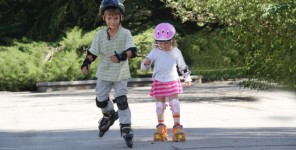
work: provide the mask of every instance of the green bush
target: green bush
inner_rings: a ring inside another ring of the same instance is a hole
[[[154,40],[153,36],[154,30],[154,28],[150,28],[137,35],[133,36],[134,37],[134,41],[138,49],[138,57],[129,60],[132,77],[136,77],[149,76],[150,73],[146,71],[141,70],[140,68],[140,64],[141,62],[150,51],[152,48],[152,44]]]
[[[223,79],[238,78],[243,76],[245,72],[239,73],[246,69],[240,69],[244,67],[243,58],[239,54],[237,50],[231,45],[229,41],[232,40],[230,37],[226,38],[226,33],[222,30],[208,31],[204,30],[191,35],[186,36],[180,39],[179,40],[179,47],[187,63],[193,74],[198,75],[202,75],[204,80],[218,80]]]
[[[20,42],[14,42],[14,45],[10,47],[1,47],[0,58],[1,56],[0,63],[1,67],[0,70],[0,90],[15,91],[31,90],[35,90],[35,84],[40,80],[40,76],[42,72],[42,68],[44,57],[44,50],[48,48],[46,43],[38,42],[22,41]]]

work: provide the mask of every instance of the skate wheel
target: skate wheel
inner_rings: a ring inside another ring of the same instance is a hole
[[[168,137],[167,136],[163,136],[162,139],[162,141],[167,141],[168,139]]]
[[[185,141],[186,140],[184,135],[180,134],[179,135],[175,135],[173,136],[173,140],[174,142]]]
[[[158,135],[160,134],[155,134],[154,137],[154,141],[167,141],[168,139],[168,137],[166,136]]]
[[[182,141],[186,141],[185,135],[184,137],[183,135]]]
[[[158,141],[162,140],[162,139],[161,135],[156,134],[155,136],[154,134],[154,141]]]
[[[173,142],[178,142],[178,138],[175,136],[172,137]]]

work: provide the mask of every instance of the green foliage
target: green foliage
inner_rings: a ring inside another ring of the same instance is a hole
[[[207,0],[170,0],[144,1],[134,0],[124,2],[127,11],[122,24],[131,30],[138,48],[140,57],[130,60],[131,71],[133,77],[148,75],[152,73],[139,70],[141,60],[150,51],[153,40],[153,28],[155,24],[165,21],[173,22],[179,35],[177,37],[179,47],[194,74],[200,75],[209,80],[216,80],[234,78],[245,76],[260,81],[266,81],[289,88],[296,89],[296,43],[294,39],[296,34],[296,2],[288,0]],[[4,43],[8,46],[0,46],[0,90],[33,90],[37,81],[50,81],[94,79],[97,63],[93,63],[90,72],[87,76],[83,76],[80,71],[80,66],[85,57],[85,52],[89,47],[97,30],[96,26],[104,24],[97,16],[99,1],[76,0],[72,1],[38,1],[34,0],[24,1],[15,1],[1,0],[0,5],[1,10],[0,15],[0,43]],[[38,39],[51,40],[55,43],[34,42],[25,38],[19,38],[24,35]],[[18,40],[12,40],[7,37],[18,37]],[[258,86],[245,83],[251,87]],[[62,39],[56,38],[62,34]]]
[[[73,1],[63,0],[54,1],[48,0],[41,0],[43,1],[35,0],[19,1],[3,0],[0,4],[1,11],[0,12],[0,35],[12,36],[25,35],[35,39],[42,40],[55,40],[58,36],[62,34],[64,30],[78,26],[81,28],[88,29],[95,28],[97,24],[98,20],[97,16],[99,3],[94,0],[71,0]]]
[[[29,90],[34,90],[36,82],[40,81],[40,76],[42,72],[42,66],[44,51],[48,44],[40,42],[35,42],[21,41],[25,43],[15,42],[14,46],[8,47],[1,47],[0,56],[1,57],[0,62],[1,67],[0,70],[0,90],[16,91]]]
[[[296,76],[295,61],[296,60],[295,49],[296,43],[294,39],[295,37],[296,23],[296,2],[287,0],[282,1],[274,0],[221,0],[211,0],[207,1],[199,0],[182,0],[174,1],[170,0],[166,3],[176,9],[176,15],[183,19],[183,21],[192,21],[204,27],[210,28],[212,24],[219,24],[226,27],[228,42],[237,52],[243,58],[250,78],[257,78],[260,80],[265,80],[278,83],[294,89],[296,88],[296,84],[295,80]]]
[[[243,77],[244,73],[242,68],[244,68],[243,58],[239,55],[238,51],[228,42],[232,39],[226,36],[225,31],[221,30],[216,30],[211,32],[205,31],[198,32],[194,34],[190,35],[184,37],[179,40],[179,49],[181,50],[184,57],[187,63],[191,69],[193,74],[198,75],[202,75],[204,80],[209,81],[215,80],[219,80],[233,79]]]
[[[237,79],[241,78],[245,76],[246,68],[240,67],[242,68],[237,67],[236,68],[232,68],[216,69],[203,69],[205,70],[200,69],[192,70],[192,73],[198,75],[202,76],[203,78],[203,82],[213,81],[222,80]]]
[[[199,68],[200,69],[219,69],[227,67],[238,67],[243,65],[241,60],[242,58],[237,51],[229,42],[232,38],[227,36],[223,30],[216,30],[211,32],[205,31],[201,31],[191,35],[186,36],[180,39],[178,43],[181,50],[188,64]]]
[[[48,0],[32,0],[20,1],[2,0],[0,3],[0,35],[11,37],[20,37],[25,35],[36,40],[56,41],[56,39],[62,35],[67,30],[75,27],[76,26],[85,30],[93,30],[98,26],[102,26],[104,23],[102,19],[98,14],[101,0],[54,0],[56,1]],[[164,7],[164,3],[159,0],[151,1],[136,0],[128,1],[123,1],[126,9],[126,13],[124,16],[123,25],[131,30],[133,34],[137,34],[148,28],[156,22],[167,20],[174,19],[170,11],[172,9]]]
[[[81,73],[80,67],[82,63],[86,56],[86,51],[91,43],[94,37],[96,32],[99,28],[85,34],[84,34],[82,30],[77,27],[66,32],[65,36],[62,40],[58,42],[59,49],[53,56],[51,60],[45,63],[44,70],[45,73],[42,76],[43,79],[46,79],[42,82],[49,81],[66,81],[86,79],[94,79],[95,72],[97,68],[97,63],[93,62],[89,71],[89,75],[85,76]]]
[[[65,33],[66,37],[62,38],[62,40],[57,43],[34,42],[27,39],[15,40],[11,42],[13,46],[0,46],[0,65],[2,66],[0,69],[0,90],[14,91],[35,90],[37,82],[58,81],[64,81],[88,79],[93,79],[97,68],[97,62],[93,63],[88,75],[86,76],[81,74],[80,67],[86,55],[84,46],[90,45],[97,29],[84,35],[81,29],[75,28]]]
[[[150,28],[141,33],[142,34],[136,35],[134,37],[134,41],[138,49],[138,57],[134,58],[129,60],[130,68],[131,72],[133,77],[142,76],[148,73],[140,69],[140,64],[141,62],[150,51],[152,48],[152,44],[154,40],[153,38],[153,34],[154,28]]]

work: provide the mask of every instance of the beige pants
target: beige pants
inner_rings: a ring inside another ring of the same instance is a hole
[[[96,96],[97,100],[101,102],[104,101],[110,97],[110,93],[113,88],[115,92],[114,98],[124,95],[127,95],[128,92],[127,87],[127,80],[117,81],[118,82],[108,81],[99,80],[98,78],[96,85]],[[129,106],[127,109],[123,110],[118,110],[119,120],[120,123],[123,124],[131,124],[131,112]],[[114,105],[112,101],[108,101],[108,105],[104,108],[101,108],[101,111],[104,113],[114,109]]]

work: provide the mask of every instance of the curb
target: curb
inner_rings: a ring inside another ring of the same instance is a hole
[[[50,82],[40,82],[36,83],[38,93],[39,92],[49,92],[54,91],[73,90],[78,90],[91,89],[95,89],[96,85],[96,80],[83,80],[81,81],[68,81]],[[147,86],[151,85],[152,81],[152,78],[148,77],[150,78],[132,78],[128,79],[128,87],[136,87]],[[191,76],[192,79],[194,83],[202,83],[202,76]],[[183,77],[180,77],[181,80],[183,80]]]

